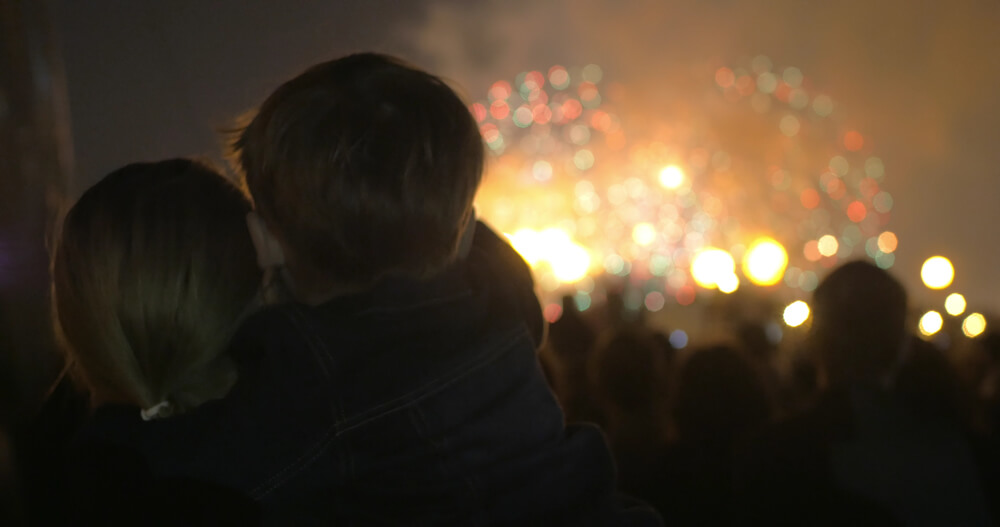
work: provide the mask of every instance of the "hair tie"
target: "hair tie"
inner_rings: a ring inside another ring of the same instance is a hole
[[[140,410],[140,416],[144,421],[148,421],[159,418],[166,417],[169,415],[169,411],[170,405],[169,401],[165,400],[149,408]]]

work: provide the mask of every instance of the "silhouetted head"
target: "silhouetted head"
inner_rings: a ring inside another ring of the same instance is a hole
[[[665,350],[653,332],[643,327],[625,326],[610,331],[598,340],[587,366],[591,385],[595,388],[596,397],[603,402],[609,411],[641,414],[653,408],[662,401],[665,394],[665,379],[669,358],[669,350]]]
[[[693,352],[681,366],[678,382],[674,416],[679,436],[684,439],[728,442],[736,435],[765,422],[771,416],[767,392],[755,369],[739,352],[727,346],[714,346]]]
[[[748,322],[744,322],[738,325],[736,332],[738,340],[744,351],[748,353],[753,359],[763,361],[769,361],[775,348],[768,335],[767,331],[763,325],[756,323]]]
[[[812,309],[813,319],[811,331],[811,341],[817,353],[827,381],[833,383],[860,381],[865,382],[878,381],[890,371],[896,362],[904,342],[907,301],[906,293],[901,284],[884,270],[864,261],[853,261],[840,266],[824,279],[814,293]]]
[[[443,268],[456,257],[463,232],[471,218],[473,199],[483,172],[484,148],[477,124],[461,98],[441,79],[392,57],[373,53],[361,53],[318,64],[279,87],[266,99],[248,125],[234,133],[231,156],[242,171],[260,217],[283,250],[282,262],[289,270],[296,293],[319,288],[365,288],[387,274],[425,276]]]
[[[245,220],[251,204],[245,194],[213,169],[189,160],[176,159],[155,163],[136,163],[114,171],[86,191],[67,214],[53,256],[52,292],[55,324],[67,351],[98,404],[113,402],[148,409],[167,402],[160,410],[180,411],[224,394],[235,381],[235,368],[224,352],[236,328],[254,304],[261,279]]]

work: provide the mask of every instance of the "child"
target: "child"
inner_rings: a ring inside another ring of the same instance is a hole
[[[234,139],[234,155],[257,207],[247,219],[261,266],[279,268],[297,302],[267,309],[248,320],[236,340],[249,398],[269,430],[283,422],[284,434],[272,433],[268,458],[234,481],[271,511],[290,510],[350,525],[447,524],[478,525],[657,525],[659,518],[645,507],[623,508],[614,494],[614,467],[601,432],[591,427],[566,428],[560,408],[546,384],[535,353],[542,336],[542,320],[527,266],[506,243],[474,219],[472,202],[483,171],[484,152],[477,126],[461,100],[440,79],[386,56],[366,52],[317,65],[278,88]]]

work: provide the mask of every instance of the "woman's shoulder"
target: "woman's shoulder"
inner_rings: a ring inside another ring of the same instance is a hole
[[[215,484],[188,477],[164,477],[153,473],[143,454],[128,446],[92,437],[78,444],[67,477],[69,500],[67,506],[71,519],[87,524],[118,525],[259,525],[259,513],[257,505],[249,498],[234,490]]]

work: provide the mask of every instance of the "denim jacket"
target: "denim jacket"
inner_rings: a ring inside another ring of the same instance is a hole
[[[542,335],[542,319],[526,265],[509,246],[481,225],[469,256],[430,280],[387,279],[365,293],[336,298],[318,307],[292,304],[267,308],[248,319],[233,342],[241,380],[226,398],[179,417],[142,423],[135,414],[130,425],[112,426],[119,441],[143,453],[156,475],[194,477],[241,491],[259,502],[269,524],[420,525],[658,525],[660,520],[645,507],[624,507],[614,493],[614,466],[602,433],[591,425],[565,427],[563,415],[543,376],[535,352]]]

